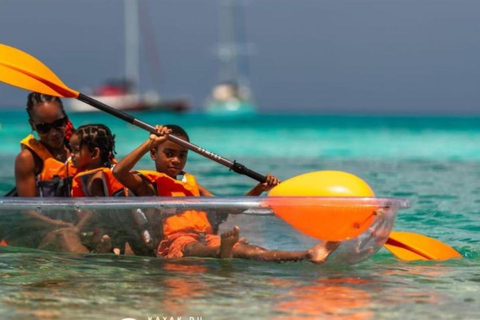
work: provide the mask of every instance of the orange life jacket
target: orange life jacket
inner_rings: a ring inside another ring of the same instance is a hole
[[[112,172],[110,168],[103,167],[95,169],[82,172],[78,174],[73,177],[71,195],[73,197],[87,197],[91,196],[88,191],[87,186],[88,180],[95,174],[100,171],[103,182],[105,196],[126,196],[128,193],[126,188],[114,177]]]
[[[172,178],[165,174],[154,171],[137,171],[140,175],[155,185],[158,195],[166,197],[170,196],[174,197],[191,196],[200,196],[200,192],[194,176],[189,174],[185,174],[183,181],[179,181]],[[163,222],[163,232],[165,236],[167,236],[177,232],[190,232],[212,234],[212,228],[205,212],[193,210],[188,210],[179,214],[165,218]]]
[[[42,170],[36,177],[36,185],[38,194],[40,197],[63,196],[70,196],[70,191],[71,179],[77,172],[77,170],[70,159],[65,163],[62,162],[55,159],[43,144],[36,140],[32,134],[30,134],[20,142],[22,149],[28,149],[42,160]]]

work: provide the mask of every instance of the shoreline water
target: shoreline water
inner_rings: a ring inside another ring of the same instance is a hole
[[[373,257],[355,266],[333,269],[304,263],[274,264],[235,260],[226,262],[208,259],[187,259],[179,261],[165,261],[153,258],[67,255],[34,250],[19,252],[2,247],[0,317],[7,319],[34,317],[59,319],[68,315],[72,318],[113,319],[130,317],[141,319],[154,315],[201,316],[205,319],[222,319],[226,313],[230,318],[275,319],[326,317],[337,319],[349,318],[367,319],[376,318],[389,319],[408,318],[413,314],[427,318],[450,319],[475,319],[480,310],[478,306],[478,269],[480,265],[480,208],[480,125],[480,118],[418,117],[414,118],[269,115],[243,119],[214,119],[201,115],[187,114],[183,115],[139,113],[138,117],[150,123],[178,123],[188,130],[193,142],[211,151],[240,162],[261,173],[273,172],[282,179],[317,170],[342,170],[358,175],[370,184],[378,196],[408,198],[412,208],[399,212],[394,230],[418,232],[445,242],[461,252],[465,259],[442,262],[405,262],[397,260],[383,249]],[[2,150],[0,157],[0,190],[7,191],[13,184],[13,160],[19,149],[18,141],[30,132],[25,112],[0,112]],[[255,183],[251,179],[238,175],[219,165],[191,153],[187,170],[192,171],[203,185],[220,195],[240,195]],[[72,114],[71,118],[76,126],[89,122],[105,122],[117,136],[118,157],[124,156],[134,145],[145,139],[146,133],[104,114]],[[282,231],[254,221],[248,221],[249,236],[270,246],[281,243]],[[153,168],[146,156],[141,163],[142,168]],[[103,310],[96,308],[100,300]]]

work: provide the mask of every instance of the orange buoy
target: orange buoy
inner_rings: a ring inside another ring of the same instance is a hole
[[[340,241],[354,238],[362,233],[371,225],[375,218],[377,209],[375,205],[363,198],[375,197],[374,192],[365,181],[350,173],[338,171],[318,171],[300,175],[283,182],[271,190],[267,199],[268,204],[277,216],[284,220],[298,230],[312,237],[327,241]],[[297,206],[284,201],[277,201],[279,196],[320,197],[359,197],[358,201],[350,199],[331,201],[327,199],[321,202],[315,201],[308,205],[308,198]]]

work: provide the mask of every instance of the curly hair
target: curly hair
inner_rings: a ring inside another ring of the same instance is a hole
[[[80,145],[86,145],[92,153],[97,146],[100,151],[100,156],[102,163],[105,167],[110,167],[114,158],[114,154],[116,154],[115,147],[115,137],[107,126],[102,124],[91,124],[87,125],[82,125],[75,131],[74,135],[77,135],[80,139]]]

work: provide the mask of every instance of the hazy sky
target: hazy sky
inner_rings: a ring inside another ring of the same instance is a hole
[[[476,0],[264,0],[249,0],[245,8],[245,19],[248,42],[254,44],[255,54],[250,57],[250,82],[261,111],[305,111],[335,113],[438,113],[457,114],[480,113],[480,1]],[[82,91],[109,78],[123,75],[123,2],[119,0],[0,0],[0,42],[19,48],[32,54],[45,63],[71,88]],[[201,106],[218,78],[218,61],[212,51],[218,41],[218,1],[208,0],[145,0],[148,6],[160,63],[161,92],[164,96],[189,95],[195,107]],[[15,105],[23,106],[26,92],[0,84],[0,106]],[[150,72],[154,69],[144,45],[142,52],[142,89],[155,87]]]

